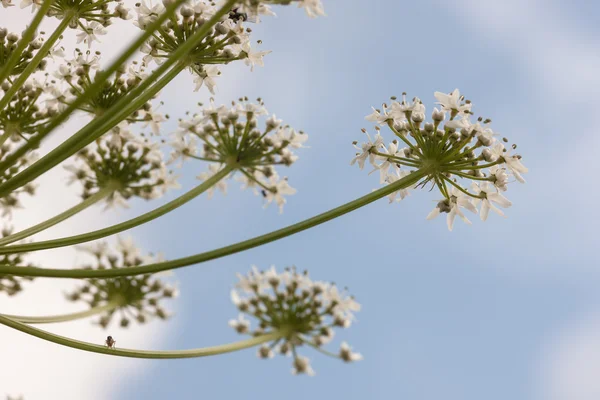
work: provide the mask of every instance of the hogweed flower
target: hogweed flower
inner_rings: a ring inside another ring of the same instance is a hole
[[[281,210],[286,202],[285,195],[295,194],[295,190],[288,183],[286,178],[280,178],[275,169],[276,165],[290,166],[298,159],[292,150],[303,147],[309,136],[301,131],[297,132],[289,126],[282,126],[282,122],[273,115],[266,119],[264,130],[258,128],[258,118],[269,114],[259,98],[256,103],[249,103],[245,97],[237,103],[233,102],[230,108],[223,106],[216,107],[212,98],[210,107],[204,109],[201,113],[192,115],[190,120],[179,120],[180,129],[174,136],[170,161],[193,159],[210,162],[218,166],[208,169],[212,174],[202,173],[198,177],[204,181],[227,164],[241,173],[239,178],[246,188],[252,188],[256,194],[262,194],[268,204],[275,201]],[[222,180],[218,188],[225,193],[226,185]]]
[[[390,201],[399,201],[408,195],[409,190],[431,184],[432,189],[436,186],[443,197],[426,219],[432,219],[442,213],[447,213],[447,224],[450,231],[453,227],[454,220],[457,215],[466,222],[471,224],[461,209],[465,209],[480,215],[482,220],[486,220],[490,209],[504,215],[493,203],[505,208],[511,206],[511,202],[498,192],[507,191],[507,185],[510,176],[522,183],[526,182],[521,175],[529,170],[521,163],[521,155],[512,155],[503,143],[509,142],[505,137],[500,141],[489,126],[491,119],[478,118],[476,122],[471,122],[472,104],[456,90],[449,94],[434,93],[442,109],[434,108],[431,122],[425,122],[425,107],[418,98],[408,102],[404,93],[401,103],[393,96],[391,105],[383,104],[382,109],[375,109],[366,119],[379,125],[386,125],[397,137],[386,146],[378,125],[374,128],[378,131],[373,138],[363,129],[369,140],[360,146],[354,145],[359,151],[350,164],[357,163],[362,170],[367,160],[380,174],[380,183],[391,184],[417,170],[427,171],[427,175],[420,182],[390,194]],[[470,192],[464,180],[472,180]],[[511,149],[518,147],[513,144]],[[475,208],[481,203],[480,209]]]
[[[44,93],[48,91],[51,84],[47,83],[42,83],[34,79],[20,87],[10,99],[4,108],[0,109],[0,135],[3,137],[10,137],[12,141],[26,140],[30,137],[42,131],[49,122],[59,112],[58,108],[48,104],[48,100]],[[0,90],[6,92],[11,88],[11,84],[7,80],[0,86]]]
[[[100,117],[104,114],[141,83],[146,77],[145,64],[134,61],[131,65],[124,64],[118,68],[114,76],[105,81],[102,89],[77,108],[90,114],[95,117]],[[59,96],[58,101],[65,105],[71,103],[94,83],[96,76],[102,72],[96,68],[100,52],[94,52],[95,59],[93,63],[89,62],[90,51],[86,51],[85,55],[77,48],[75,59],[60,66],[54,76],[69,85],[65,95]],[[159,134],[160,123],[166,120],[169,116],[164,116],[153,109],[152,103],[149,101],[131,114],[125,121],[130,124],[140,122],[150,125],[154,134]]]
[[[10,32],[5,28],[0,28],[0,70],[1,70],[17,48],[18,43],[21,39],[20,35]],[[42,45],[43,42],[40,36],[32,40],[21,54],[16,64],[9,73],[9,77],[20,74],[25,70],[29,62],[35,55]],[[44,70],[46,64],[46,60],[42,60],[36,69],[39,70]]]
[[[294,359],[292,373],[314,375],[308,358],[298,355],[298,348],[307,345],[319,351],[347,362],[361,360],[362,356],[357,353],[353,353],[347,343],[343,342],[338,354],[331,353],[321,348],[333,339],[335,328],[349,328],[354,318],[353,313],[360,310],[360,306],[353,297],[339,291],[335,285],[310,279],[307,272],[298,273],[295,268],[288,268],[282,273],[277,273],[274,266],[267,271],[259,271],[255,266],[246,277],[238,273],[239,282],[231,293],[231,299],[241,313],[237,319],[229,321],[229,325],[239,333],[257,336],[270,332],[281,332],[285,334],[282,338],[260,347],[257,354],[259,358],[272,358],[275,352],[285,355],[292,355]],[[251,321],[244,316],[254,319],[259,325],[252,330]]]
[[[69,19],[69,27],[73,29],[82,28],[87,29],[90,24],[98,24],[105,27],[111,25],[114,18],[124,19],[128,19],[128,12],[121,0],[54,0],[47,14],[60,20]],[[21,0],[21,8],[32,6],[33,9],[37,9],[43,0]]]
[[[75,302],[83,301],[93,308],[112,304],[115,307],[103,312],[98,322],[101,327],[106,328],[116,314],[120,314],[120,327],[127,327],[132,320],[142,324],[155,317],[164,320],[171,315],[159,304],[165,299],[170,299],[176,297],[178,293],[175,287],[164,283],[151,274],[142,275],[103,279],[88,279],[85,283],[66,295],[68,300]],[[83,267],[87,269],[105,269],[126,268],[154,262],[160,262],[161,258],[151,254],[143,255],[131,238],[125,239],[118,237],[116,246],[112,248],[105,242],[100,242],[93,245],[79,246],[79,249],[94,256],[94,262]]]
[[[33,277],[22,277],[11,275],[0,274],[0,293],[3,292],[10,296],[14,296],[23,290],[23,282],[33,280]],[[19,253],[17,254],[4,254],[0,255],[0,265],[18,266],[29,267],[34,267],[31,263],[24,265],[24,258],[27,253]],[[1,232],[3,237],[9,236],[12,232],[12,227],[4,227]]]
[[[82,197],[85,199],[102,190],[111,190],[107,198],[107,207],[118,205],[127,207],[127,200],[134,196],[148,200],[160,197],[171,187],[179,187],[175,180],[175,176],[167,170],[162,154],[157,145],[143,140],[124,128],[114,128],[110,136],[101,137],[94,144],[83,149],[76,155],[76,164],[64,167],[72,174],[70,182],[79,181],[83,184],[83,192]]]
[[[205,38],[188,53],[185,60],[185,66],[195,75],[196,91],[205,84],[213,95],[216,83],[214,78],[221,74],[216,64],[227,64],[232,61],[243,60],[252,67],[257,64],[262,65],[262,58],[269,51],[255,51],[250,44],[250,29],[245,29],[243,19],[234,19],[228,14],[223,21],[218,22],[208,33]],[[144,60],[147,64],[152,60],[159,64],[182,45],[218,11],[218,6],[214,3],[201,0],[193,0],[180,7],[173,17],[159,28],[153,37],[147,41],[141,51],[146,53]],[[158,17],[164,10],[163,4],[152,5],[145,2],[136,4],[137,18],[134,22],[140,29],[144,29]]]

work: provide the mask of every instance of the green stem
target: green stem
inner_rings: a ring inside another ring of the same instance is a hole
[[[71,113],[80,108],[82,104],[103,89],[106,80],[139,49],[142,45],[179,5],[180,5],[186,0],[175,0],[156,21],[149,25],[142,35],[141,35],[105,70],[99,73],[95,76],[94,83],[87,88],[84,93],[77,97],[73,102],[68,105],[64,111],[50,121],[43,131],[33,137],[4,160],[0,164],[0,171],[4,171],[15,163],[15,162],[29,151],[39,146],[42,140],[66,120]]]
[[[171,74],[168,80],[164,78],[147,91],[143,92],[149,85],[155,81],[175,63],[180,63],[187,53],[193,49],[205,36],[213,26],[219,21],[221,17],[228,13],[237,0],[229,0],[182,45],[175,50],[168,59],[138,86],[109,109],[101,118],[95,119],[63,143],[26,169],[0,186],[0,196],[3,196],[17,188],[29,182],[60,163],[96,139],[140,107],[150,99],[172,79],[176,76],[173,72],[185,68],[184,63],[174,67],[167,75]],[[132,100],[143,93],[142,97],[132,104]],[[128,107],[124,107],[128,104],[132,105]]]
[[[12,134],[10,130],[6,130],[0,137],[0,147],[2,146],[11,135]]]
[[[38,66],[42,59],[46,57],[50,51],[52,47],[60,37],[69,24],[72,17],[65,17],[53,33],[38,51],[34,57],[29,61],[27,66],[14,82],[13,81],[11,86],[0,101],[0,111],[4,108],[18,90],[25,83],[27,79],[34,71]]]
[[[375,191],[343,205],[316,216],[281,229],[231,245],[214,250],[170,261],[119,269],[92,270],[86,269],[52,269],[4,265],[0,265],[0,274],[6,274],[20,276],[27,276],[65,278],[102,278],[122,276],[129,276],[152,273],[179,268],[212,260],[263,245],[297,233],[321,224],[369,204],[398,190],[412,186],[422,178],[428,175],[429,171],[425,168],[413,172],[409,175]]]
[[[121,223],[102,229],[82,234],[47,241],[2,247],[0,247],[0,254],[12,254],[62,247],[87,242],[109,236],[138,226],[153,220],[180,207],[198,196],[213,186],[228,175],[234,168],[226,165],[224,168],[196,187],[181,196],[162,206],[149,212]]]
[[[55,0],[45,0],[36,14],[30,25],[24,32],[15,49],[4,66],[0,71],[0,85],[9,75],[12,70],[18,62],[24,50],[30,43],[33,40],[35,32],[54,1]]]
[[[232,352],[249,348],[278,339],[285,336],[285,333],[279,332],[273,332],[245,340],[228,344],[209,347],[185,350],[163,351],[150,351],[129,349],[111,348],[104,346],[81,341],[50,333],[45,331],[0,315],[0,323],[9,327],[50,342],[80,350],[109,355],[133,358],[156,359],[174,359],[203,357],[217,355]]]
[[[25,238],[47,229],[67,219],[93,205],[105,198],[115,191],[113,187],[107,187],[101,189],[96,193],[81,202],[73,207],[47,220],[24,230],[0,239],[0,246],[6,245]]]
[[[0,316],[6,317],[21,323],[32,324],[41,324],[65,322],[81,319],[96,315],[106,311],[111,311],[118,307],[118,304],[108,303],[106,305],[89,309],[89,310],[67,314],[50,316],[40,316],[36,317],[0,314]]]

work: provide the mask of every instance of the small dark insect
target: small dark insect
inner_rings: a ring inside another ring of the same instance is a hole
[[[261,189],[261,193],[264,198],[268,197],[267,196],[267,192],[263,189],[262,191]]]
[[[233,8],[229,13],[229,18],[235,21],[241,20],[244,22],[248,22],[257,23],[258,21],[258,17],[256,16],[250,16],[249,17],[247,13],[238,12],[238,8]]]
[[[233,8],[229,13],[229,17],[234,20],[238,20],[241,19],[242,21],[246,21],[248,20],[248,16],[247,13],[244,13],[238,12],[238,8]]]
[[[114,348],[116,342],[113,338],[112,336],[108,336],[105,342],[106,346],[109,348]]]

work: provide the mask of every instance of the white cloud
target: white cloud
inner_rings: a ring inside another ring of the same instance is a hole
[[[596,400],[600,398],[600,379],[598,379],[598,371],[600,371],[600,311],[584,316],[568,325],[560,331],[553,334],[543,346],[543,353],[539,361],[537,376],[537,394],[539,398],[547,400]]]
[[[518,63],[523,62],[531,75],[544,89],[548,89],[556,96],[562,96],[566,102],[581,102],[593,100],[595,95],[600,91],[600,77],[597,73],[600,68],[600,50],[597,37],[592,36],[576,22],[568,20],[568,11],[559,9],[553,1],[535,1],[507,0],[503,1],[457,0],[453,2],[442,2],[452,11],[456,12],[479,35],[495,41],[498,48],[502,49]],[[544,97],[550,93],[543,93]]]
[[[119,386],[146,371],[147,362],[83,352],[53,344],[13,330],[0,325],[0,342],[2,346],[0,369],[0,398],[6,395],[16,396],[22,394],[26,400],[62,399],[67,400],[100,400],[111,398]],[[129,348],[158,349],[164,337],[178,327],[175,320],[165,323],[155,322],[126,330],[113,327],[106,331],[92,324],[90,319],[69,323],[38,326],[59,334],[94,343],[102,344],[108,334],[116,338],[118,346]],[[25,315],[54,315],[85,309],[80,305],[68,304],[62,293],[75,285],[76,281],[51,279],[39,279],[28,286],[22,294],[9,298],[4,293],[0,293],[0,312]],[[16,214],[12,222],[18,230],[28,227],[60,212],[80,201],[77,196],[78,188],[65,187],[65,173],[60,166],[36,181],[40,186],[34,200],[25,200],[26,210]],[[35,237],[44,239],[65,236],[107,226],[122,219],[123,213],[104,212],[97,206]],[[70,268],[77,264],[77,256],[73,249],[58,249],[36,253],[31,258],[38,266]],[[14,7],[9,10],[2,10],[2,16],[11,15],[2,21],[11,31],[20,32],[31,15]],[[72,121],[58,132],[53,134],[40,151],[45,153],[73,133],[82,121]],[[129,41],[118,41],[118,47],[110,39],[116,36],[103,37],[102,49],[106,56],[116,54],[119,48]],[[135,28],[124,27],[110,33],[131,39],[138,32]],[[43,28],[48,36],[53,22]],[[168,308],[173,311],[177,302],[173,302]]]

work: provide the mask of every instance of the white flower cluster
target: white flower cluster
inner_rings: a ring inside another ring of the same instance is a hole
[[[218,22],[205,38],[187,54],[188,64],[189,69],[195,77],[196,90],[200,89],[205,84],[212,94],[216,86],[215,78],[221,74],[217,65],[224,64],[237,60],[242,60],[253,69],[255,65],[264,66],[263,57],[271,51],[256,51],[251,47],[250,36],[251,29],[246,29],[242,18],[236,18],[235,13],[226,15],[222,21]],[[147,54],[143,59],[147,63],[154,61],[159,64],[185,42],[218,11],[220,6],[204,0],[190,0],[177,11],[175,16],[166,22],[142,47],[142,51]],[[137,17],[134,22],[141,30],[154,21],[164,10],[163,4],[159,2],[155,4],[144,1],[136,6]]]
[[[72,174],[69,184],[79,180],[83,186],[83,198],[87,198],[102,189],[109,188],[114,189],[107,198],[107,207],[119,206],[128,207],[127,200],[133,196],[140,197],[147,200],[158,198],[171,188],[179,188],[175,177],[167,168],[163,160],[163,155],[158,146],[122,128],[114,128],[110,137],[104,136],[91,145],[81,150],[76,156],[76,164],[64,167]]]
[[[146,274],[146,275],[131,276],[101,279],[89,279],[85,283],[66,295],[68,300],[75,302],[81,301],[85,302],[92,308],[111,304],[116,306],[104,312],[97,323],[104,328],[108,326],[116,313],[120,313],[120,327],[128,327],[132,319],[141,324],[154,317],[164,320],[171,316],[158,304],[161,300],[175,298],[178,294],[176,287],[166,284],[155,278],[157,275]],[[94,244],[78,246],[78,249],[94,256],[94,262],[84,265],[84,269],[104,269],[125,268],[162,261],[162,257],[150,254],[144,255],[130,238],[117,237],[117,242],[113,249],[107,242],[98,242]]]
[[[118,0],[54,0],[47,15],[62,20],[69,18],[69,27],[73,29],[81,29],[83,35],[93,36],[103,30],[103,28],[109,26],[114,18],[125,19],[130,18],[128,9],[124,7],[122,1]],[[41,5],[44,0],[21,0],[20,7],[23,8],[31,7],[35,12]],[[13,5],[11,0],[2,0],[2,4],[5,8]],[[80,43],[82,37],[78,34]]]
[[[254,266],[246,277],[238,273],[239,282],[231,293],[232,300],[240,312],[238,319],[229,321],[229,325],[239,333],[257,336],[271,332],[284,333],[283,337],[270,344],[266,344],[259,348],[258,353],[259,358],[272,358],[275,352],[288,356],[292,355],[294,359],[292,373],[314,375],[307,358],[297,354],[297,348],[303,345],[307,345],[323,353],[337,357],[346,362],[356,361],[363,358],[360,354],[352,352],[347,343],[343,342],[338,354],[328,352],[321,347],[330,342],[334,336],[334,328],[349,328],[354,318],[353,313],[360,310],[360,306],[352,297],[341,291],[333,284],[311,280],[306,272],[300,274],[293,268],[288,268],[282,273],[277,273],[275,266],[266,271],[260,271]],[[245,314],[257,320],[259,326],[252,330],[250,320],[246,319]]]
[[[61,83],[65,84],[67,89],[61,90],[58,85],[47,85],[46,90],[52,97],[51,104],[63,107],[72,102],[90,87],[98,73],[100,53],[88,51],[83,52],[76,48],[74,58],[60,65],[53,75]],[[102,90],[81,104],[78,109],[96,117],[100,117],[116,104],[132,90],[138,86],[148,75],[145,71],[145,64],[134,61],[129,65],[123,65],[116,71],[115,75],[107,80]],[[168,117],[158,112],[152,105],[151,101],[148,101],[120,124],[121,128],[136,123],[142,123],[144,128],[150,127],[153,134],[158,135],[160,131],[160,126]]]
[[[274,167],[278,165],[290,166],[298,159],[293,150],[303,147],[309,136],[301,131],[297,132],[289,126],[285,126],[273,115],[266,119],[264,131],[258,128],[258,117],[269,115],[260,98],[256,104],[248,102],[247,98],[233,103],[231,107],[220,106],[216,108],[211,98],[211,105],[198,114],[192,115],[190,120],[179,120],[180,129],[175,135],[171,146],[173,150],[170,161],[194,159],[211,162],[208,172],[200,174],[197,178],[207,180],[225,165],[233,166],[240,174],[238,178],[243,184],[243,188],[252,188],[256,194],[262,194],[266,201],[266,205],[275,202],[281,210],[286,202],[285,196],[297,192],[288,183],[286,178],[280,178]],[[226,181],[221,181],[216,187],[226,193]],[[214,186],[209,193],[211,196]]]
[[[529,170],[521,163],[521,155],[512,155],[505,145],[507,139],[498,140],[489,125],[492,120],[480,118],[475,122],[471,121],[471,101],[465,101],[457,89],[449,94],[438,92],[434,94],[442,109],[435,108],[432,114],[432,122],[425,122],[425,107],[417,97],[408,103],[404,94],[401,102],[393,98],[390,106],[383,104],[382,109],[375,109],[366,119],[379,125],[387,125],[397,138],[386,146],[378,125],[373,139],[367,134],[368,142],[356,147],[359,151],[350,164],[357,163],[362,170],[367,160],[380,174],[380,183],[392,184],[405,177],[409,182],[390,195],[390,202],[405,198],[410,190],[419,186],[424,187],[429,183],[438,188],[443,197],[426,219],[431,219],[442,213],[447,213],[447,226],[452,231],[455,216],[471,224],[460,208],[479,214],[482,220],[486,220],[490,210],[505,215],[496,205],[506,208],[512,205],[501,193],[507,190],[510,176],[524,184],[523,174]],[[419,182],[410,182],[410,174],[417,170],[426,171],[426,176]],[[471,192],[463,186],[463,179],[471,180]],[[517,149],[513,143],[512,149]]]

